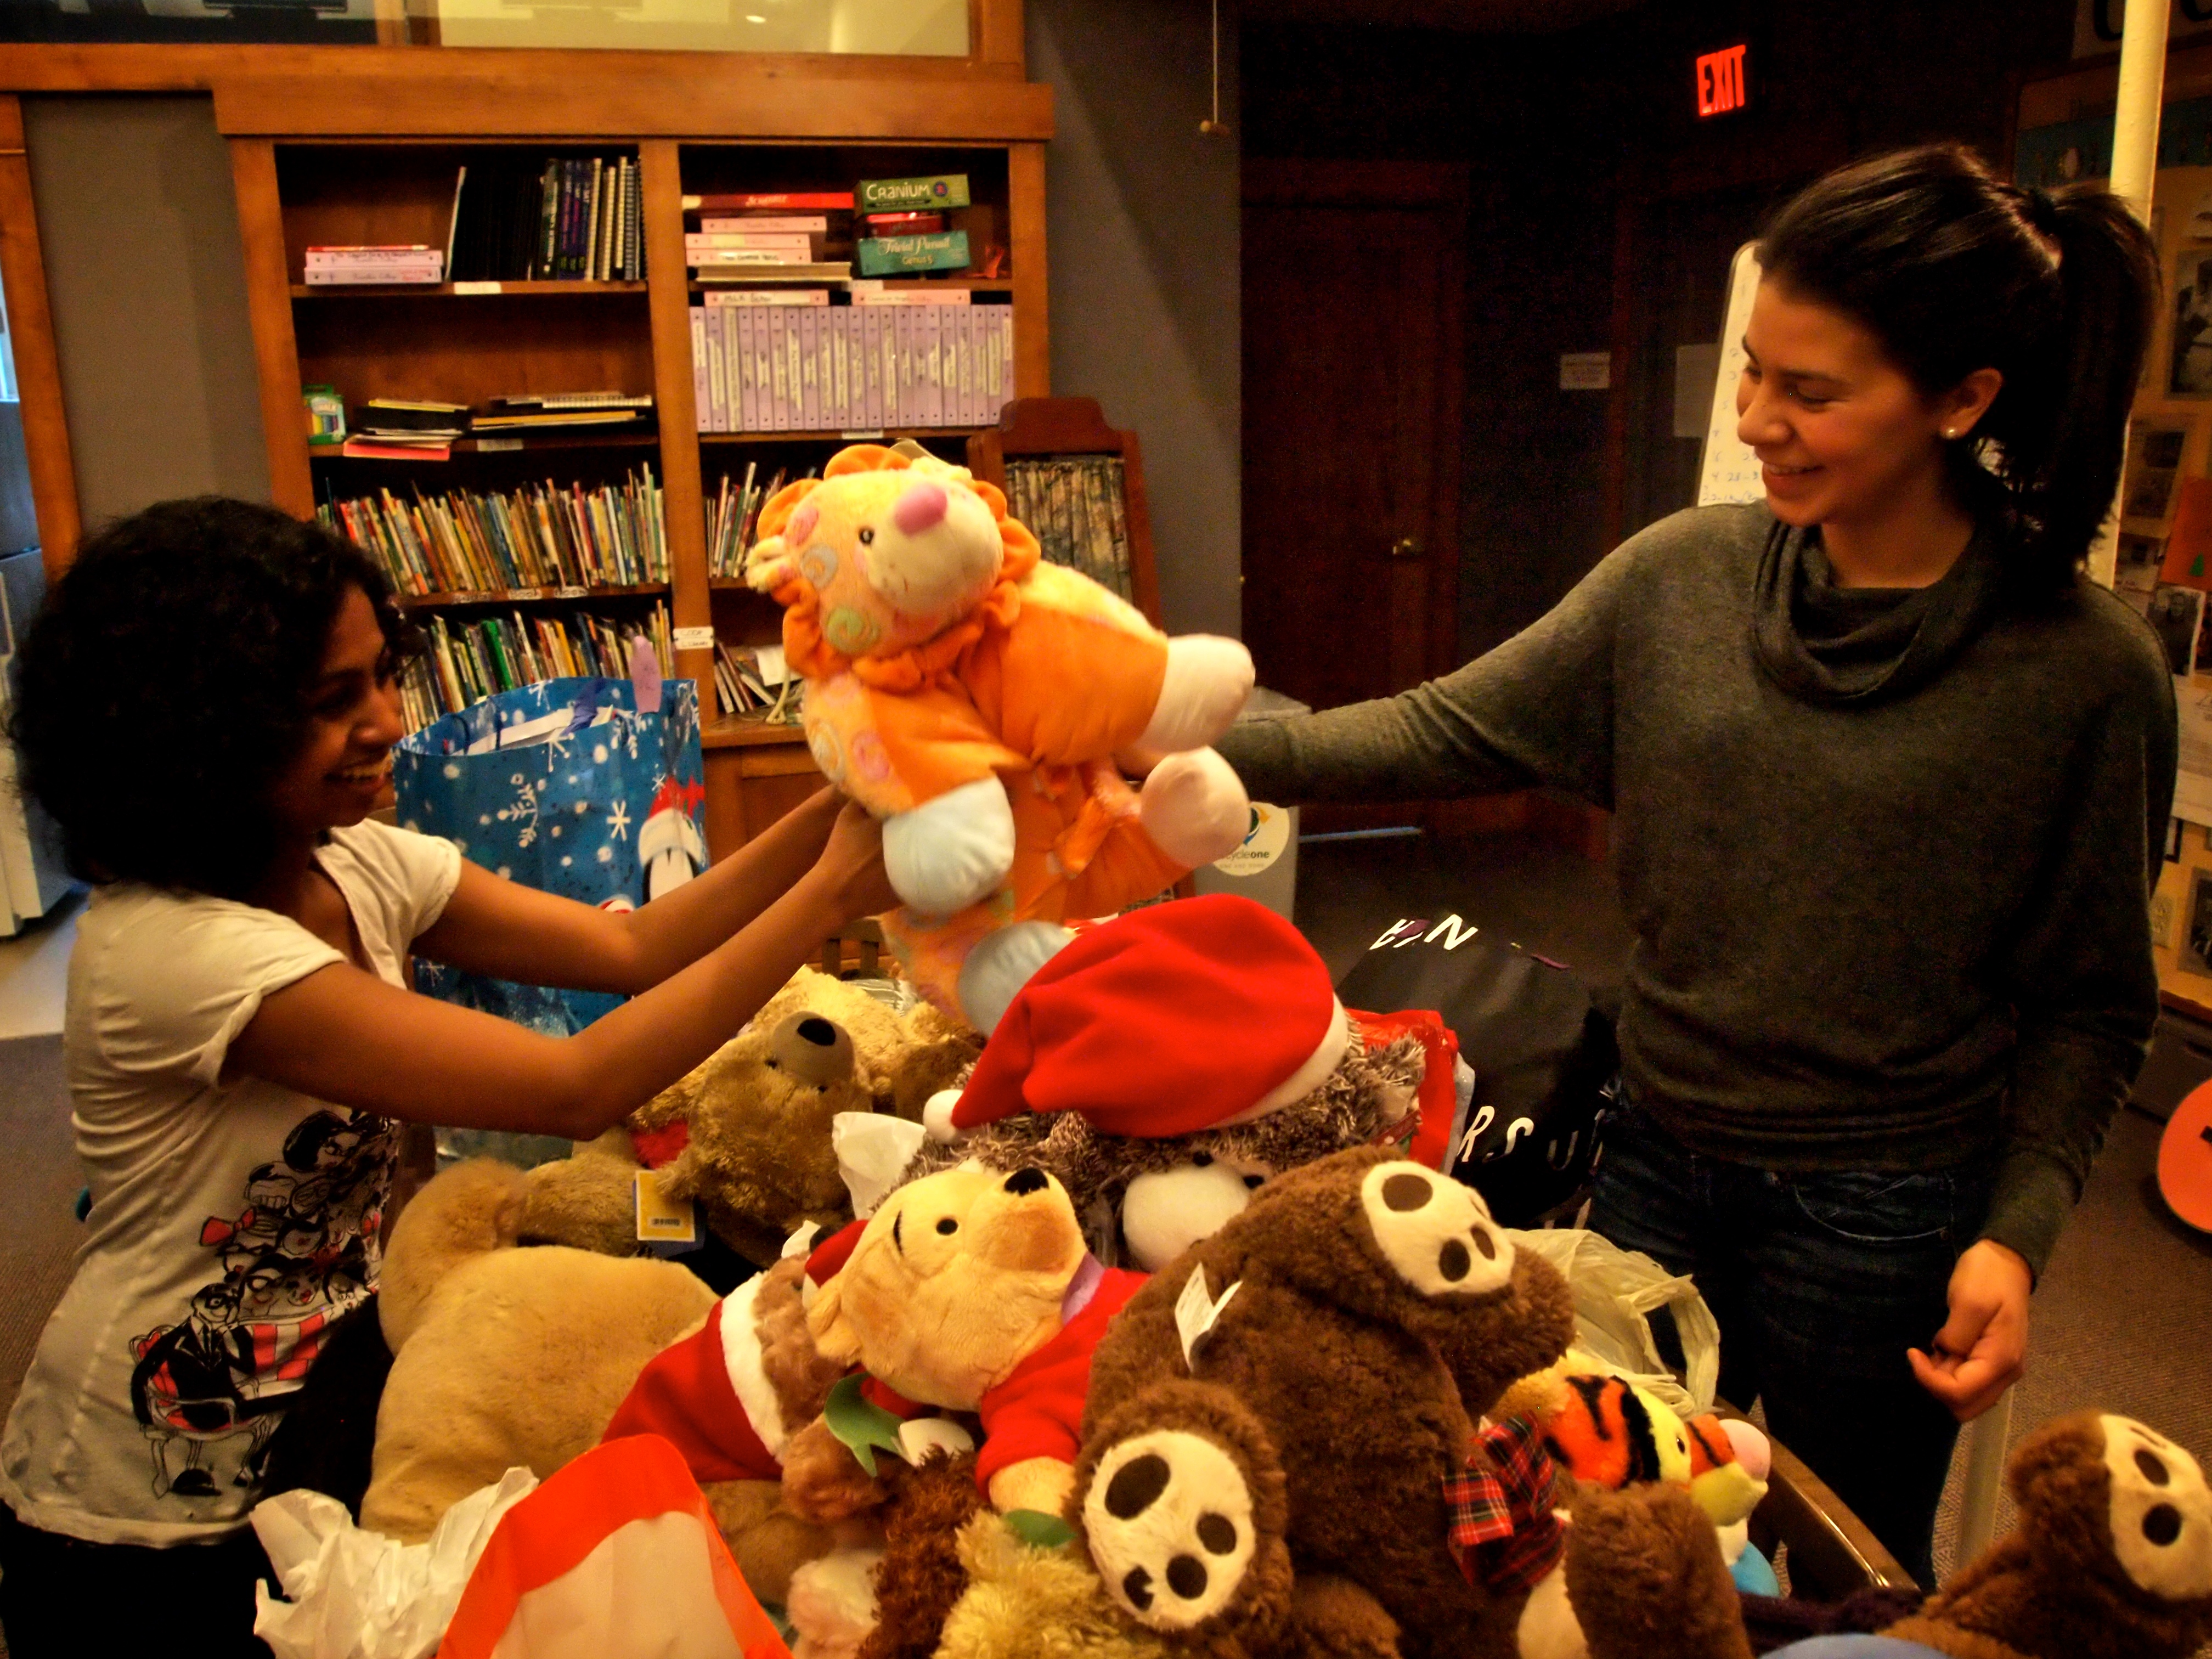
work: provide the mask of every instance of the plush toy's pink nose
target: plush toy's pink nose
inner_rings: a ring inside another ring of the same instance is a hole
[[[928,482],[916,482],[902,495],[894,507],[893,520],[900,531],[909,536],[918,534],[937,525],[945,518],[948,505],[947,494],[940,485]]]

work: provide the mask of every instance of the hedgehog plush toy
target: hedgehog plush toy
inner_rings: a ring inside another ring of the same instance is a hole
[[[1376,1021],[1346,1011],[1334,995],[1324,963],[1291,924],[1255,901],[1226,894],[1146,907],[1084,931],[1018,994],[963,1089],[935,1096],[923,1114],[933,1132],[915,1153],[903,1182],[970,1160],[1004,1172],[1032,1166],[1048,1170],[1068,1190],[1092,1251],[1106,1263],[1155,1271],[1247,1206],[1253,1193],[1275,1176],[1352,1146],[1405,1143],[1415,1133],[1431,1053],[1402,1015]],[[1442,1078],[1441,1118],[1449,1118],[1449,1075]]]

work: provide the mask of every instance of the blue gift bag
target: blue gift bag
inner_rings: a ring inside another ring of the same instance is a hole
[[[506,878],[611,910],[629,910],[690,878],[706,866],[702,757],[695,682],[674,678],[663,683],[658,708],[640,713],[631,681],[570,677],[504,691],[441,719],[403,740],[393,755],[398,821],[404,827],[453,840],[468,858]],[[613,994],[515,984],[417,960],[417,989],[556,1036],[572,1035],[621,1002]]]

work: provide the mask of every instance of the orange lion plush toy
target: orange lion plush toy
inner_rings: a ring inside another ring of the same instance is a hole
[[[1067,938],[1061,921],[1113,914],[1237,848],[1249,827],[1249,802],[1232,770],[1207,746],[1237,715],[1254,681],[1249,655],[1236,641],[1201,635],[1167,638],[1131,606],[1079,572],[1042,562],[1036,538],[1008,515],[1000,490],[914,447],[855,445],[830,459],[822,477],[789,484],[764,506],[747,578],[783,605],[787,662],[805,682],[805,721],[812,756],[829,779],[883,821],[885,866],[905,908],[885,920],[885,933],[922,994],[988,1036],[1016,990]],[[1122,767],[1149,771],[1139,789],[1124,781]]]

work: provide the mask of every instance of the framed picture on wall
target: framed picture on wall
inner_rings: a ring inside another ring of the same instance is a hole
[[[2131,428],[2122,508],[2123,517],[2164,520],[2172,510],[2175,484],[2190,429],[2186,424],[2144,421],[2135,422]]]
[[[2174,322],[2166,392],[2174,397],[2212,397],[2212,252],[2198,250],[2183,253],[2176,261],[2173,288]]]
[[[2165,647],[2172,672],[2178,678],[2186,678],[2193,672],[2198,634],[2203,620],[2205,596],[2202,589],[2163,584],[2152,593],[2146,617]]]
[[[2180,965],[2189,972],[2212,976],[2212,872],[2201,868],[2191,872],[2186,933],[2180,949]]]

